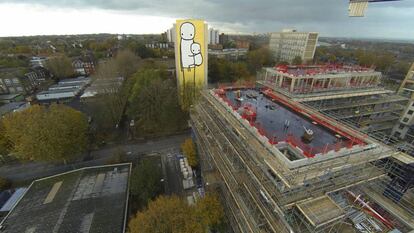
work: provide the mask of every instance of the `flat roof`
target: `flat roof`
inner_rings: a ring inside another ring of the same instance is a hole
[[[336,221],[344,217],[345,213],[332,199],[325,195],[321,197],[312,199],[310,200],[296,205],[297,208],[306,218],[314,227],[320,227]]]
[[[85,168],[37,180],[33,182],[20,200],[3,220],[1,223],[3,233],[28,232],[52,232],[79,233],[125,232],[125,220],[128,195],[128,182],[130,170],[130,164],[118,164],[114,165]]]
[[[72,87],[74,88],[69,88],[53,90],[48,90],[37,93],[37,95],[52,94],[65,93],[72,92],[70,93],[76,92],[81,90],[81,88],[77,87]]]
[[[350,148],[354,145],[360,144],[364,144],[361,140],[351,137],[326,125],[322,125],[316,118],[311,119],[309,115],[301,112],[301,109],[296,109],[295,106],[288,106],[284,103],[254,89],[227,89],[225,93],[224,100],[231,104],[234,110],[238,112],[242,118],[249,120],[250,124],[258,129],[259,133],[267,137],[271,144],[288,143],[300,148],[306,157],[312,157],[318,154],[334,150],[338,150],[345,147]],[[314,133],[312,137],[305,137],[305,130],[310,130]],[[248,113],[254,114],[254,119],[249,119]]]
[[[1,116],[8,113],[12,112],[19,109],[24,106],[27,105],[29,106],[28,103],[24,102],[13,102],[0,106],[0,116]]]
[[[0,95],[0,100],[8,100],[16,98],[17,97],[22,95],[20,94],[4,94]]]
[[[299,76],[311,76],[336,75],[354,73],[371,73],[379,75],[382,73],[378,72],[371,68],[354,65],[353,66],[349,65],[329,64],[324,65],[279,65],[273,68],[274,71],[287,74],[298,77]]]

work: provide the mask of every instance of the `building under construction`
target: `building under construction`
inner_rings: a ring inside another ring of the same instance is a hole
[[[391,135],[391,131],[400,118],[408,101],[408,98],[398,95],[393,90],[388,90],[381,85],[381,73],[373,69],[356,66],[332,65],[324,65],[310,66],[302,65],[300,66],[280,66],[273,68],[266,68],[259,82],[260,84],[286,96],[291,99],[314,108],[322,113],[342,122],[349,124],[363,132],[368,133],[372,136],[377,135]]]
[[[321,85],[334,85],[332,81],[304,80],[297,78],[282,80],[267,77],[260,87],[252,86],[224,87],[203,91],[199,102],[191,109],[191,122],[201,160],[201,165],[204,179],[208,188],[216,188],[221,192],[227,215],[234,232],[356,232],[386,232],[397,229],[401,232],[408,232],[414,229],[413,210],[414,197],[412,193],[414,164],[412,158],[396,151],[382,143],[317,111],[309,106],[300,103],[295,98],[302,98],[295,88],[315,88]],[[262,86],[277,82],[280,91],[285,90],[286,95]],[[376,73],[372,72],[370,79],[352,80],[354,82],[371,82],[376,85]],[[390,95],[383,90],[376,95]],[[335,80],[335,86],[339,84],[339,80]]]

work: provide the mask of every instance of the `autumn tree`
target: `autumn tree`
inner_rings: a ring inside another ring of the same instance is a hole
[[[214,194],[209,194],[205,196],[205,197],[198,200],[196,204],[196,213],[199,217],[203,224],[203,225],[208,226],[211,228],[215,228],[221,224],[223,220],[224,216],[224,210],[222,206],[219,201],[217,194],[213,193]]]
[[[35,105],[23,111],[14,113],[6,116],[3,120],[5,137],[11,144],[10,151],[18,158],[22,160],[51,161],[65,161],[73,159],[80,155],[87,145],[87,135],[88,125],[86,117],[80,112],[66,106],[53,104],[49,107]]]
[[[72,66],[72,63],[71,59],[66,56],[58,56],[60,57],[51,58],[51,59],[47,61],[46,66],[49,71],[53,74],[56,79],[61,79],[70,77],[74,75],[74,70]]]
[[[181,146],[183,153],[187,159],[189,164],[191,167],[195,167],[198,165],[198,161],[196,151],[195,145],[192,139],[191,138],[187,138]]]
[[[130,192],[134,199],[137,200],[140,204],[144,204],[148,201],[154,198],[162,192],[162,187],[161,183],[162,175],[159,166],[155,163],[148,159],[143,159],[132,171],[131,177],[130,188]]]
[[[140,212],[129,221],[129,231],[132,233],[163,233],[167,232],[172,233],[205,233],[210,228],[214,228],[215,225],[221,223],[224,215],[222,208],[216,197],[211,198],[207,196],[198,201],[196,205],[192,206],[188,205],[184,200],[174,196],[170,197],[160,196],[155,200],[150,202],[147,208]]]
[[[119,52],[115,58],[115,63],[117,67],[117,70],[120,76],[127,78],[128,78],[137,71],[138,67],[139,59],[134,53],[129,50],[123,50]]]

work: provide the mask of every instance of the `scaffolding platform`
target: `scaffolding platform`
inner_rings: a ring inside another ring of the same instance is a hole
[[[325,195],[321,197],[304,202],[296,205],[296,207],[299,211],[308,221],[315,228],[320,228],[328,225],[341,219],[345,217],[345,213],[343,209],[336,204],[331,198]]]
[[[360,189],[364,192],[364,193],[382,207],[409,227],[414,229],[414,219],[413,214],[402,208],[391,200],[387,198],[380,193],[376,192],[378,190],[371,187],[367,187],[365,186]]]

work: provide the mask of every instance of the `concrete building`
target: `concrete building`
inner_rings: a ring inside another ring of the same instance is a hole
[[[209,32],[208,39],[208,44],[215,45],[215,44],[219,44],[219,31],[213,28],[211,28],[207,31]]]
[[[277,32],[271,33],[269,44],[269,49],[274,53],[274,58],[280,61],[285,61],[291,63],[296,57],[300,57],[304,63],[312,61],[315,53],[316,47],[318,40],[318,33],[312,32],[298,32],[292,29],[286,29],[281,32]]]
[[[126,231],[127,212],[129,189],[128,181],[130,176],[131,164],[118,164],[114,165],[84,168],[36,180],[32,183],[22,197],[1,222],[0,227],[2,233],[31,232],[62,232],[71,233],[118,232],[122,233]]]
[[[365,68],[357,66],[329,65],[310,66],[302,65],[300,66],[280,66],[273,68],[265,68],[261,78],[260,84],[277,92],[293,100],[314,108],[318,111],[333,118],[358,129],[363,132],[368,133],[373,137],[389,137],[394,126],[399,119],[408,99],[398,95],[393,91],[385,89],[381,84],[381,73],[369,68]]]
[[[173,24],[172,28],[171,28],[166,31],[167,39],[168,42],[173,43],[175,42],[176,34],[176,26],[177,25]]]
[[[414,229],[413,213],[414,209],[413,181],[414,160],[405,154],[397,153],[394,149],[343,124],[295,100],[268,88],[257,88],[253,86],[222,86],[217,89],[203,91],[199,103],[195,105],[191,111],[191,122],[199,155],[203,179],[208,184],[207,188],[219,191],[230,225],[234,232],[363,232],[372,227],[385,231],[397,229],[404,233]],[[365,215],[364,207],[377,214]],[[404,173],[396,178],[400,166],[404,168],[399,170]],[[357,222],[355,216],[363,216]],[[353,219],[355,224],[349,224]]]
[[[226,59],[231,60],[237,60],[246,58],[248,51],[248,49],[241,48],[239,49],[235,48],[233,49],[223,49],[219,50],[209,49],[209,55],[210,57],[214,57]]]

